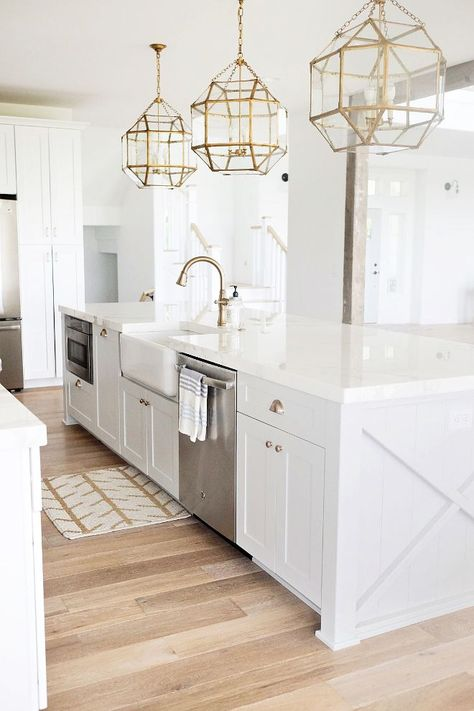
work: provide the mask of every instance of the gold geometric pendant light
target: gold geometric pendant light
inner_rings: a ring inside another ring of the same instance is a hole
[[[140,187],[157,187],[178,188],[195,172],[196,166],[190,149],[191,143],[191,132],[180,114],[167,103],[161,95],[160,78],[160,54],[167,46],[162,44],[153,44],[149,46],[156,52],[157,84],[157,96],[126,134],[122,138],[123,162],[123,171]]]
[[[311,62],[311,99],[310,120],[335,151],[353,151],[366,146],[371,153],[384,154],[409,148],[418,148],[443,119],[446,63],[441,50],[428,35],[423,22],[395,0],[389,0],[402,14],[394,21],[386,18],[386,0],[369,0],[336,34],[328,48]],[[368,16],[362,19],[367,10]]]
[[[191,106],[192,118],[192,149],[214,172],[267,174],[287,151],[287,111],[273,95],[263,81],[243,57],[243,0],[239,0],[238,14],[239,37],[237,58],[216,76],[201,97]]]

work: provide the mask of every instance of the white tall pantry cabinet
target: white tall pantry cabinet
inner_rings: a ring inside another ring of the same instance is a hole
[[[22,314],[24,375],[29,384],[62,377],[62,350],[61,319],[58,310],[60,304],[80,309],[84,302],[84,273],[81,160],[81,127],[63,127],[46,125],[42,122],[36,122],[42,125],[14,125],[16,158],[18,235],[20,248],[20,275]]]

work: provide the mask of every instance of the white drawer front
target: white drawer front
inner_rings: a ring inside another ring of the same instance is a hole
[[[245,374],[239,374],[238,381],[238,388],[237,407],[238,411],[292,434],[322,446],[326,445],[326,401],[316,397]]]
[[[67,389],[67,402],[69,414],[89,430],[94,430],[96,423],[96,404],[95,387],[78,377],[66,371],[65,378],[65,386]]]

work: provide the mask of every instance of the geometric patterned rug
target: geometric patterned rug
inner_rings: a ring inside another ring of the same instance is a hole
[[[66,538],[71,539],[111,532],[123,529],[162,523],[191,516],[188,512],[174,499],[146,476],[131,466],[120,466],[67,475],[54,476],[43,480],[43,509],[53,524]]]

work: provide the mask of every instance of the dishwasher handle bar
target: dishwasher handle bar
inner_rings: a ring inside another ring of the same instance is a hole
[[[203,378],[203,383],[209,387],[221,390],[232,390],[235,386],[235,382],[231,381],[227,381],[215,379],[204,375]],[[176,370],[180,373],[182,369],[186,367],[185,365],[176,365]]]

